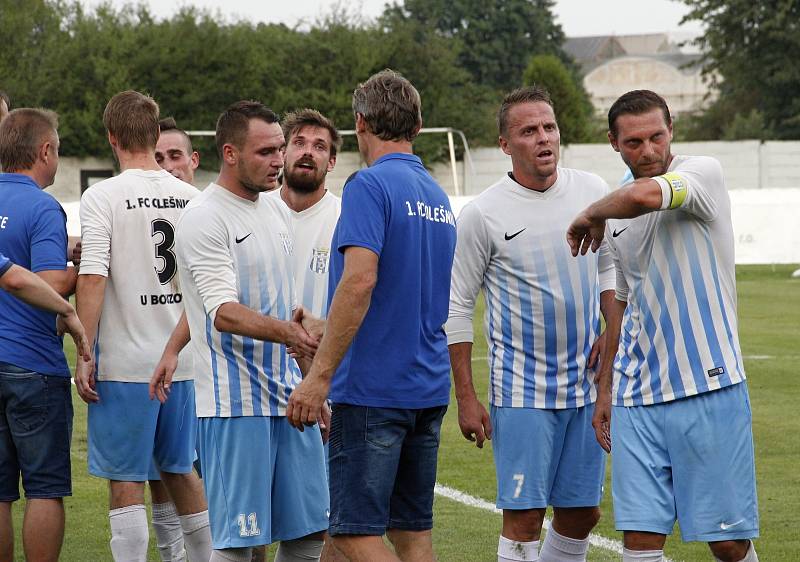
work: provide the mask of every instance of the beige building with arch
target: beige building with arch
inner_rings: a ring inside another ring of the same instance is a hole
[[[622,94],[633,89],[650,89],[664,96],[674,115],[702,110],[717,95],[700,71],[700,55],[693,47],[681,45],[686,38],[664,33],[658,34],[569,38],[565,44],[565,50],[572,55],[580,66],[584,76],[583,83],[598,114],[605,115],[613,102]]]

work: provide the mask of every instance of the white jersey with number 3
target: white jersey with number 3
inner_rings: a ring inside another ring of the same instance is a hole
[[[294,233],[294,256],[295,288],[299,303],[316,317],[323,318],[327,317],[328,301],[328,276],[332,236],[338,220],[341,208],[341,199],[327,190],[323,197],[311,207],[300,212],[296,212],[288,208]],[[279,193],[286,187],[269,192],[269,196],[279,200],[285,205]]]
[[[629,406],[660,403],[726,387],[743,381],[745,377],[738,337],[733,233],[730,202],[719,161],[709,157],[675,156],[667,173],[656,178],[662,189],[662,210],[632,219],[608,221],[606,237],[614,255],[617,272],[617,299],[628,302],[623,319],[620,344],[614,367],[613,399],[614,405]]]
[[[197,189],[162,170],[152,171],[129,169],[112,178],[94,184],[82,196],[80,208],[82,239],[81,275],[92,274],[107,277],[106,286],[96,340],[97,380],[147,383],[183,310],[181,289],[178,284],[177,263],[174,247],[175,227],[181,214],[191,199],[199,193]],[[182,353],[174,380],[192,380],[192,363],[190,354]]]

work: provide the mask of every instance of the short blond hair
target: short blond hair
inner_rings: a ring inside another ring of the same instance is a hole
[[[106,106],[103,115],[103,123],[105,127],[116,139],[121,149],[128,151],[136,151],[154,149],[157,143],[160,134],[159,123],[159,107],[153,98],[133,90],[129,90],[114,95]]]
[[[10,112],[7,117],[0,122],[0,163],[4,172],[14,172],[28,170],[35,164],[40,147],[57,134],[58,122],[58,117],[55,112],[44,109],[20,108]]]
[[[414,86],[400,74],[390,69],[386,69],[373,75],[354,90],[352,105],[354,114],[362,115],[370,132],[385,141],[414,140],[422,124],[420,95]]]

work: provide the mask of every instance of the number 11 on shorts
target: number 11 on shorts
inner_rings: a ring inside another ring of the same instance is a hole
[[[525,478],[524,474],[518,473],[513,475],[513,479],[517,482],[513,497],[515,499],[519,498]]]
[[[243,512],[237,516],[237,522],[240,530],[239,533],[241,537],[257,536],[260,535],[260,530],[257,523],[256,513],[251,513],[246,516]]]

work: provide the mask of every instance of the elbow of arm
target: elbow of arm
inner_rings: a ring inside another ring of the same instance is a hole
[[[10,293],[17,294],[25,289],[27,285],[27,283],[24,275],[20,275],[18,271],[15,271],[13,267],[12,269],[2,276],[2,280],[0,282],[0,287]]]
[[[353,277],[353,286],[357,293],[364,295],[370,295],[374,289],[377,283],[377,272],[373,271],[366,272],[363,272],[358,274]]]
[[[630,194],[632,201],[636,207],[645,210],[657,210],[661,208],[662,200],[662,195],[660,189],[656,183],[654,190],[651,185],[646,184],[644,185],[636,185],[631,189]]]

